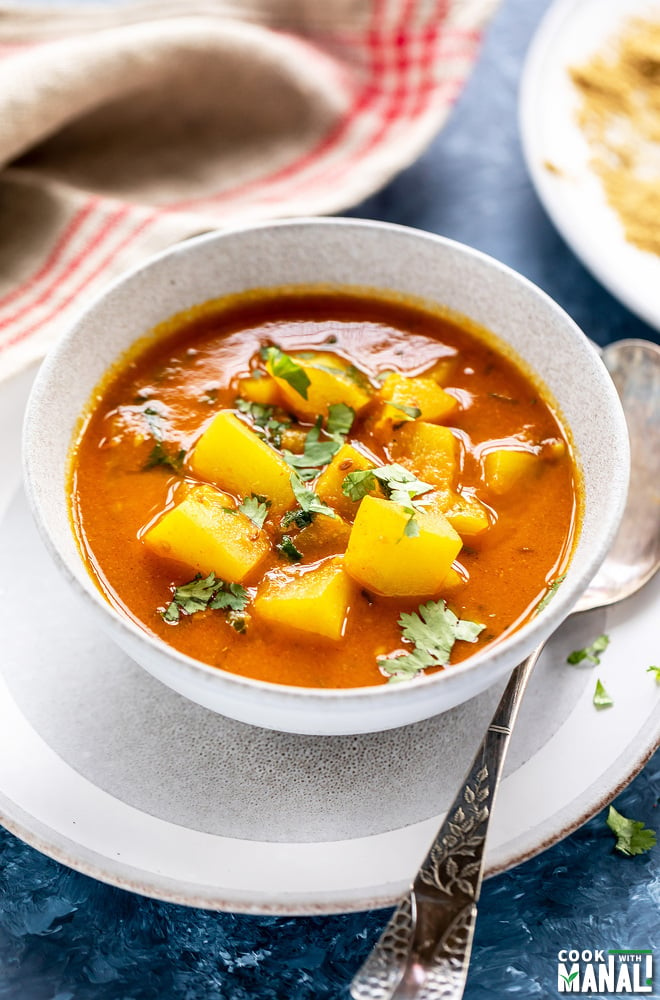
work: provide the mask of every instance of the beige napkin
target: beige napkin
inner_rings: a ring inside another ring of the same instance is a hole
[[[192,234],[261,219],[336,212],[365,198],[418,156],[441,126],[476,57],[482,26],[498,0],[207,0],[201,4],[185,0],[123,2],[73,7],[0,6],[0,376],[8,375],[41,356],[78,309],[118,273],[157,250]]]

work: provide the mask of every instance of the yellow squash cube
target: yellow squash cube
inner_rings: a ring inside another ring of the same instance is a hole
[[[237,392],[238,396],[251,402],[268,406],[276,406],[280,404],[281,398],[277,384],[273,378],[260,372],[258,376],[254,375],[239,379],[237,385]]]
[[[422,481],[444,489],[452,489],[456,477],[458,453],[458,440],[448,427],[418,420],[406,423],[395,431],[391,446],[392,459],[408,468]]]
[[[318,559],[333,555],[344,554],[350,533],[350,526],[339,516],[331,517],[318,513],[310,525],[306,527],[295,536],[294,543],[297,549],[308,559]]]
[[[254,612],[270,623],[286,626],[335,640],[341,639],[345,621],[354,592],[354,585],[344,571],[341,559],[333,558],[311,568],[303,567],[276,571],[266,577],[260,586],[254,602]]]
[[[320,352],[310,357],[307,351],[304,358],[292,356],[295,362],[303,369],[310,381],[305,399],[285,378],[274,376],[286,408],[302,419],[315,420],[319,415],[327,417],[329,405],[343,403],[350,407],[357,413],[369,403],[371,396],[367,383],[363,384],[361,380],[357,382],[350,372],[352,366],[341,357],[327,352]],[[269,361],[267,365],[271,374],[273,370]]]
[[[450,381],[456,370],[459,358],[457,353],[438,359],[431,368],[423,372],[423,377],[433,379],[438,385],[443,386],[447,385]]]
[[[378,437],[391,433],[393,427],[414,419],[419,419],[433,423],[443,421],[455,411],[458,405],[457,400],[441,388],[433,378],[409,377],[396,373],[391,373],[386,378],[378,394],[383,405],[374,422],[373,429]],[[420,411],[416,418],[405,410]]]
[[[383,499],[367,496],[362,500],[351,533],[345,557],[345,566],[348,573],[364,587],[384,596],[431,596],[438,593],[442,584],[462,546],[461,538],[444,516],[437,511],[421,511],[414,513],[420,533],[412,538],[404,533],[411,515],[399,505]]]
[[[484,460],[484,477],[486,485],[494,494],[501,495],[507,493],[519,482],[538,473],[540,469],[540,459],[534,452],[504,448],[499,448],[486,453]]]
[[[164,513],[142,536],[142,540],[149,549],[158,555],[179,561],[205,576],[212,572],[227,582],[241,583],[262,561],[271,548],[267,535],[248,518],[237,510],[236,501],[228,495],[206,484],[199,484],[192,487],[182,501]]]
[[[271,501],[271,510],[275,513],[281,513],[294,505],[295,500],[290,482],[291,470],[281,455],[259,438],[255,432],[229,410],[221,410],[197,441],[190,460],[191,469],[196,476],[242,497],[253,493],[264,496]]]
[[[352,472],[375,468],[375,463],[349,444],[344,444],[336,454],[316,482],[315,490],[319,497],[347,520],[352,520],[359,505],[343,494],[342,489],[342,484],[347,475]],[[380,492],[377,484],[373,492]]]

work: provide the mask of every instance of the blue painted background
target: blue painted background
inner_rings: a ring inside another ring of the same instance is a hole
[[[68,870],[0,831],[0,1000],[313,1000],[345,1000],[349,981],[389,915],[384,911],[316,918],[249,917],[208,912],[152,901],[99,883]],[[479,63],[449,122],[427,153],[389,186],[348,214],[411,225],[458,239],[490,253],[525,274],[553,296],[598,344],[633,335],[659,341],[660,337],[608,295],[584,269],[548,222],[526,175],[517,132],[517,95],[522,59],[548,0],[505,0],[490,26]],[[555,998],[556,954],[563,947],[651,948],[655,951],[656,981],[660,986],[660,847],[637,859],[617,855],[603,812],[553,849],[484,885],[466,1000]],[[615,802],[619,810],[660,831],[660,751]]]

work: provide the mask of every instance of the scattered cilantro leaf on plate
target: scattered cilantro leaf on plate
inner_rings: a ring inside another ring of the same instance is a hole
[[[436,602],[432,601],[420,606],[418,612],[402,613],[398,622],[402,630],[402,637],[414,645],[414,651],[394,657],[378,657],[379,668],[394,681],[417,677],[425,668],[433,666],[444,666],[448,663],[454,644],[458,640],[475,642],[485,626],[468,620],[460,620],[447,606],[443,599]]]
[[[614,702],[599,679],[597,679],[593,697],[593,705],[598,709],[603,709],[613,706]]]
[[[190,615],[208,608],[217,609],[226,609],[237,612],[244,610],[249,600],[248,591],[238,584],[226,583],[211,572],[205,579],[198,573],[193,580],[185,584],[175,587],[172,601],[162,613],[163,619],[169,623],[178,623],[181,614]]]
[[[615,849],[626,855],[631,856],[643,854],[656,845],[657,836],[655,831],[645,827],[643,822],[626,818],[610,805],[607,820],[607,825],[617,838]]]
[[[656,682],[660,685],[660,667],[656,666],[649,666],[646,672],[654,674]]]
[[[269,346],[261,349],[261,356],[267,363],[273,376],[285,380],[300,395],[306,400],[308,396],[308,391],[311,381],[304,369],[289,355],[276,346]]]
[[[609,636],[605,634],[601,634],[588,646],[582,649],[575,650],[568,655],[567,662],[574,665],[583,661],[587,660],[595,665],[600,665],[600,656],[608,646],[610,641]]]
[[[244,498],[238,509],[250,519],[258,528],[262,528],[266,519],[271,503],[265,496],[253,493],[250,497]]]

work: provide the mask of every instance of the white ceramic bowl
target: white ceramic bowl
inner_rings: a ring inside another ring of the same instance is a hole
[[[26,416],[24,450],[28,495],[40,532],[60,569],[118,644],[151,674],[184,696],[226,716],[267,728],[311,734],[344,734],[377,731],[412,723],[443,711],[476,695],[507,673],[558,626],[598,569],[614,536],[625,502],[629,464],[627,430],[617,394],[599,357],[582,332],[560,308],[535,286],[498,262],[465,246],[430,234],[382,223],[337,219],[311,219],[276,222],[206,235],[173,247],[119,279],[87,306],[45,361],[35,381]],[[557,403],[573,438],[584,481],[584,519],[567,576],[546,608],[511,636],[452,668],[408,683],[347,690],[319,690],[264,683],[207,666],[168,647],[114,610],[98,591],[83,563],[71,527],[65,477],[67,458],[78,418],[105,372],[131,344],[163,320],[197,303],[247,289],[322,282],[393,290],[445,306],[468,317],[500,337],[537,373]]]

